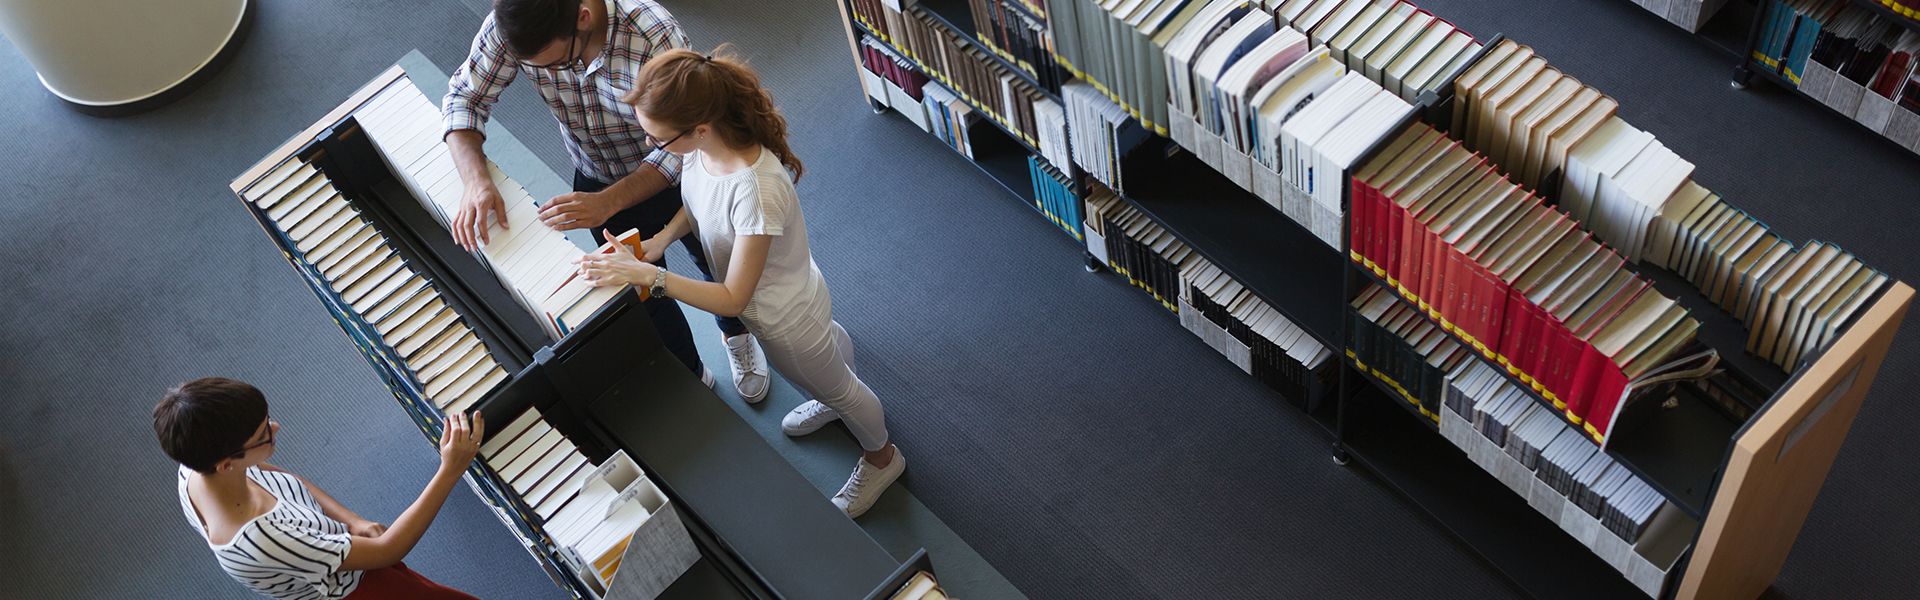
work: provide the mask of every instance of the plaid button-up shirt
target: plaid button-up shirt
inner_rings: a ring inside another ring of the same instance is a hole
[[[686,34],[666,10],[650,0],[606,0],[609,30],[606,45],[593,61],[578,69],[571,66],[547,69],[526,66],[512,54],[497,31],[495,17],[489,13],[474,40],[468,59],[454,72],[443,104],[444,131],[469,130],[484,132],[483,126],[500,94],[518,75],[530,77],[560,123],[574,167],[593,178],[610,184],[637,170],[642,164],[653,164],[670,182],[678,183],[681,157],[648,144],[632,107],[620,101],[632,88],[647,60],[669,49],[689,47]]]

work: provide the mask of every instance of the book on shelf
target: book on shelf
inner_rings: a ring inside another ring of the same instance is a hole
[[[1537,402],[1493,365],[1469,360],[1446,374],[1440,432],[1490,474],[1527,499],[1529,504],[1599,556],[1649,596],[1660,597],[1672,570],[1699,530],[1701,523],[1574,427],[1557,417],[1553,408]]]
[[[1071,137],[1070,147],[1073,164],[1109,187],[1124,191],[1120,162],[1124,156],[1151,138],[1151,134],[1136,121],[1128,118],[1124,109],[1086,82],[1074,81],[1062,86],[1062,99],[1065,104],[1067,130]]]
[[[1076,240],[1084,240],[1083,229],[1084,218],[1080,199],[1069,176],[1039,157],[1029,156],[1027,162],[1034,189],[1034,204],[1050,221]]]
[[[1407,2],[1396,0],[1290,0],[1279,3],[1273,12],[1279,24],[1307,33],[1314,46],[1328,46],[1332,56],[1408,102],[1415,102],[1422,93],[1436,90],[1446,79],[1469,63],[1483,46],[1472,35],[1427,11]]]
[[[1633,0],[1637,5],[1669,22],[1690,32],[1698,33],[1701,29],[1724,5],[1727,0]]]
[[[1425,125],[1415,122],[1352,176],[1351,257],[1378,275],[1454,334],[1534,387],[1597,440],[1605,440],[1635,381],[1654,375],[1692,343],[1700,325],[1679,303],[1652,289],[1651,282],[1627,269],[1623,258],[1579,228],[1578,223],[1496,172],[1487,159]]]
[[[1920,76],[1920,35],[1910,23],[1846,2],[1827,2],[1817,5],[1831,10],[1806,12],[1777,2],[1767,2],[1763,20],[1766,28],[1753,53],[1754,68],[1765,68],[1782,74],[1805,94],[1911,151],[1920,152]],[[1789,19],[1806,35],[1787,37],[1781,31]]]
[[[1177,312],[1181,288],[1181,273],[1198,266],[1204,260],[1197,252],[1111,190],[1098,186],[1091,186],[1085,200],[1087,236],[1089,241],[1100,240],[1104,245],[1095,256],[1105,256],[1108,266],[1136,286],[1146,291],[1166,309]]]
[[[891,600],[944,600],[948,598],[944,590],[933,576],[924,570],[915,573],[898,592],[891,596]]]
[[[978,119],[978,115],[965,100],[941,85],[930,83],[924,89],[924,106],[932,126],[931,132],[955,151],[970,159],[974,157],[971,134],[971,128]]]
[[[1749,328],[1747,350],[1790,372],[1797,370],[1799,363],[1832,342],[1849,319],[1890,282],[1889,278],[1833,244],[1813,241],[1764,277],[1753,291],[1745,321]]]
[[[1437,423],[1440,417],[1436,411],[1443,400],[1446,375],[1464,363],[1474,361],[1471,350],[1450,337],[1438,326],[1419,312],[1417,307],[1398,301],[1392,292],[1378,286],[1370,286],[1349,304],[1350,335],[1346,352],[1356,368],[1381,382],[1428,419]]]
[[[899,112],[924,130],[933,131],[925,105],[925,92],[929,79],[925,74],[916,69],[911,61],[869,36],[862,36],[861,42],[862,82],[870,98]]]
[[[951,30],[921,7],[911,7],[906,13],[897,46],[934,79],[946,85],[968,102],[980,113],[997,122],[1019,141],[1030,147],[1044,146],[1041,151],[1058,156],[1065,136],[1064,110],[1024,78],[1014,73],[980,47],[966,42],[959,33]]]
[[[1221,269],[1202,259],[1181,273],[1182,281],[1178,311],[1182,324],[1234,364],[1283,396],[1312,410],[1316,403],[1315,391],[1332,378],[1329,367],[1334,364],[1333,351]]]
[[[1052,33],[1046,21],[1017,6],[1021,4],[1021,0],[968,0],[978,41],[1031,76],[1045,89],[1056,90],[1060,86],[1059,70],[1053,57]]]

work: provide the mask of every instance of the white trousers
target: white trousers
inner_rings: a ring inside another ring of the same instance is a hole
[[[789,326],[769,331],[750,320],[745,321],[757,338],[771,367],[813,399],[836,411],[865,451],[877,451],[886,447],[889,439],[881,403],[873,391],[853,373],[854,349],[850,338],[841,325],[829,318],[803,318]]]

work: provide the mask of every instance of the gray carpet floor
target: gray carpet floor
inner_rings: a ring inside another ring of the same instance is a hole
[[[1124,281],[1082,273],[1074,244],[904,119],[867,113],[829,2],[667,1],[703,47],[730,40],[759,67],[792,121],[795,147],[811,168],[802,185],[817,259],[834,288],[838,316],[861,344],[861,375],[887,400],[892,427],[914,459],[908,483],[927,506],[1029,596],[1038,598],[1503,597],[1514,594],[1497,576],[1384,488],[1330,461],[1317,428],[1214,354]],[[284,426],[281,460],[371,517],[397,515],[432,470],[432,452],[227,190],[227,180],[413,47],[444,67],[462,58],[477,22],[479,1],[367,2],[264,3],[246,51],[204,88],[159,112],[109,121],[72,114],[54,103],[8,44],[0,47],[0,139],[0,277],[10,285],[0,301],[0,385],[0,578],[5,598],[248,597],[210,562],[173,501],[170,466],[153,446],[146,410],[168,384],[216,373],[260,383]],[[1920,281],[1920,265],[1898,233],[1920,210],[1920,163],[1798,99],[1778,92],[1727,90],[1727,59],[1624,1],[1522,3],[1431,0],[1422,4],[1478,35],[1507,32],[1621,101],[1626,117],[1700,165],[1699,179],[1792,237],[1833,240],[1905,281]],[[1920,369],[1920,336],[1902,334],[1777,587],[1795,598],[1900,597],[1915,588],[1916,476],[1900,406]],[[409,562],[424,573],[487,598],[554,597],[559,593],[479,502],[459,492]],[[561,173],[568,167],[550,118],[525,86],[514,86],[494,115]]]

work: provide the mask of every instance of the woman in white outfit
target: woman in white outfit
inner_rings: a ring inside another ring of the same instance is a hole
[[[786,124],[757,75],[740,60],[677,49],[649,60],[625,101],[635,106],[638,120],[656,146],[683,155],[682,190],[685,206],[658,235],[643,242],[644,260],[629,253],[589,254],[581,259],[581,275],[597,285],[632,285],[720,316],[739,316],[759,341],[771,366],[813,398],[790,412],[782,422],[787,435],[807,435],[835,419],[843,420],[865,451],[848,481],[831,500],[851,517],[860,517],[903,472],[906,460],[890,442],[880,401],[851,369],[853,350],[849,337],[832,316],[832,302],[826,282],[811,257],[805,223],[794,185],[804,168],[788,146]],[[713,267],[714,282],[681,277],[651,264],[672,242],[689,233],[696,233]]]

